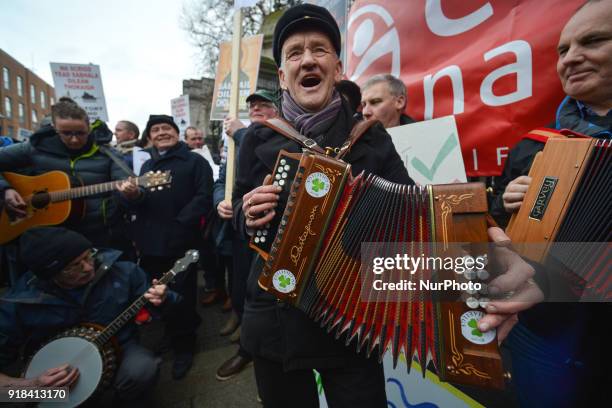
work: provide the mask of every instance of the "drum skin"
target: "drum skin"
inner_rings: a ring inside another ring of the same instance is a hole
[[[101,349],[92,341],[99,331],[91,327],[76,327],[61,334],[41,348],[31,359],[25,372],[24,378],[34,378],[51,368],[57,367],[66,364],[79,369],[79,377],[74,385],[69,389],[69,402],[47,402],[39,404],[39,406],[60,407],[74,407],[80,405],[96,392],[101,391],[111,385],[117,366],[116,353],[111,343],[106,344]]]

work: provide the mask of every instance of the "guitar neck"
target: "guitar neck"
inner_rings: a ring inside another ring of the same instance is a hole
[[[109,182],[79,187],[63,190],[54,191],[49,193],[52,202],[57,202],[70,200],[113,191],[118,185],[125,180],[117,180]],[[136,183],[139,183],[139,178],[136,178]]]
[[[133,319],[139,311],[148,301],[143,295],[137,299],[102,331],[97,336],[94,341],[100,347],[112,338],[122,327]],[[159,285],[167,285],[174,277],[177,273],[172,269],[161,278],[157,281]]]

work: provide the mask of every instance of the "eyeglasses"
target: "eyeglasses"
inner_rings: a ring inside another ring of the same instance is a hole
[[[88,135],[88,132],[84,131],[61,131],[57,130],[58,134],[61,136],[69,139],[73,137],[80,138],[84,137]]]
[[[66,266],[59,274],[67,277],[77,275],[82,272],[83,268],[82,267],[84,261],[89,265],[93,264],[93,263],[97,254],[97,250],[92,248],[85,257],[81,259],[76,263],[72,263]]]
[[[292,49],[287,52],[286,57],[285,55],[286,60],[296,62],[301,60],[304,56],[306,50],[309,50],[312,56],[316,58],[322,58],[332,53],[331,49],[321,46],[317,46],[313,48],[308,47]]]

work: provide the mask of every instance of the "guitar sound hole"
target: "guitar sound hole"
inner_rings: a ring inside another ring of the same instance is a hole
[[[50,202],[50,197],[48,193],[46,192],[37,192],[33,194],[31,201],[32,206],[36,209],[42,209],[48,206]]]

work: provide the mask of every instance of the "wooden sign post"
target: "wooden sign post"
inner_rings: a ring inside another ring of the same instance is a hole
[[[237,119],[239,114],[239,78],[241,51],[242,25],[242,10],[239,6],[234,9],[234,18],[232,44],[231,81],[230,97],[229,114],[232,118]],[[227,144],[226,170],[225,189],[225,201],[232,203],[232,197],[235,174],[235,140],[231,137],[227,137]]]

